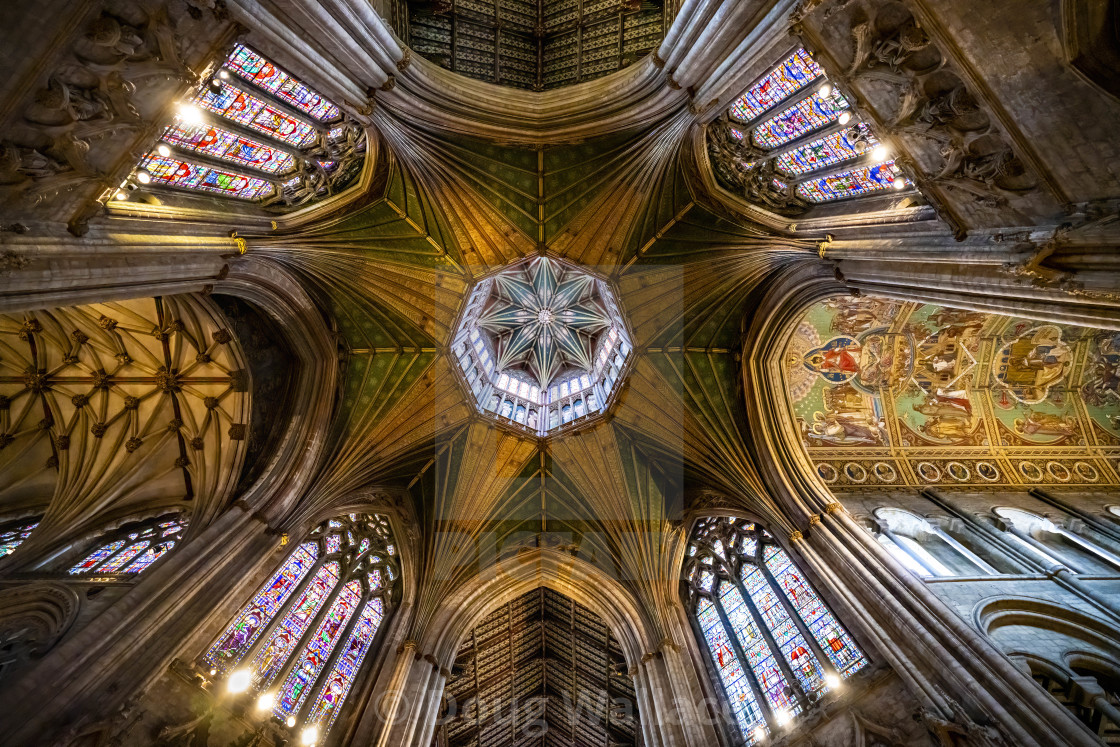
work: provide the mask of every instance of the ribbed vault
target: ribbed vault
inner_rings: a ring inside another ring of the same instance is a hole
[[[445,695],[450,718],[444,729],[448,747],[620,747],[637,743],[639,716],[633,687],[621,647],[604,621],[584,606],[555,591],[543,587],[527,593],[493,611],[470,631],[460,646]]]

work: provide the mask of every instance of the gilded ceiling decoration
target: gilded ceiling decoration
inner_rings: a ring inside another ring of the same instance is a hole
[[[409,0],[407,26],[397,30],[414,51],[445,68],[470,77],[503,85],[534,90],[549,89],[598,78],[634,63],[656,49],[672,19],[661,0],[459,0]]]
[[[637,743],[640,720],[633,684],[619,643],[603,620],[587,608],[550,589],[540,587],[494,610],[470,631],[459,648],[445,694],[455,702],[455,712],[448,712],[446,726],[439,727],[449,747],[496,747],[513,743],[527,747],[607,747]]]
[[[798,324],[783,359],[790,404],[801,438],[822,479],[836,490],[905,485],[992,487],[1120,484],[1120,337],[1115,333],[934,306],[867,298],[833,298],[814,306]]]
[[[568,263],[540,255],[513,266],[479,282],[472,290],[464,314],[453,339],[453,349],[468,390],[481,411],[541,435],[606,410],[619,387],[632,346],[614,294],[606,281]]]
[[[0,316],[0,473],[4,476],[0,492],[7,505],[39,509],[51,503],[29,543],[50,542],[59,526],[69,531],[97,528],[109,517],[154,504],[190,509],[196,517],[209,517],[219,511],[238,479],[244,454],[249,408],[249,372],[239,346],[214,305],[205,298],[187,295],[30,312],[22,317]]]

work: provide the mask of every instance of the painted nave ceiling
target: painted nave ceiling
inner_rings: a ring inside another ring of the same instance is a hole
[[[1120,114],[1112,72],[1120,53],[1113,4],[1088,0],[993,0],[982,11],[956,0],[43,0],[0,9],[9,74],[0,85],[0,693],[10,744],[147,745],[409,744],[418,747],[1120,744],[1120,158],[1110,129]]]

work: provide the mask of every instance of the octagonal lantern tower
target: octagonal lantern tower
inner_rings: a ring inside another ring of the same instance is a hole
[[[544,254],[521,261],[479,281],[472,289],[451,343],[466,389],[480,411],[495,420],[542,437],[554,435],[575,424],[586,422],[605,413],[614,401],[631,358],[632,342],[609,282],[582,268]]]

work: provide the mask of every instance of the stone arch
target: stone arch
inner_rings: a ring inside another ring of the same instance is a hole
[[[0,590],[0,679],[6,678],[11,671],[47,653],[68,631],[78,614],[80,601],[76,593],[66,585],[55,582],[37,582]]]
[[[1116,70],[1120,68],[1120,10],[1115,2],[1087,0],[1061,0],[1061,28],[1062,44],[1067,61],[1076,72],[1100,89],[1115,97],[1120,97],[1120,83],[1117,79]]]
[[[1044,658],[1061,666],[1071,653],[1086,653],[1086,649],[1108,659],[1120,661],[1120,639],[1117,635],[1115,626],[1095,616],[1032,597],[1004,597],[979,603],[974,610],[973,619],[978,628],[1001,647],[1008,655],[1023,654]],[[1001,635],[998,631],[1024,627],[1037,633],[1028,640],[1035,646],[1030,649],[1010,644],[1008,633]],[[1046,645],[1047,651],[1038,650],[1040,645]]]

